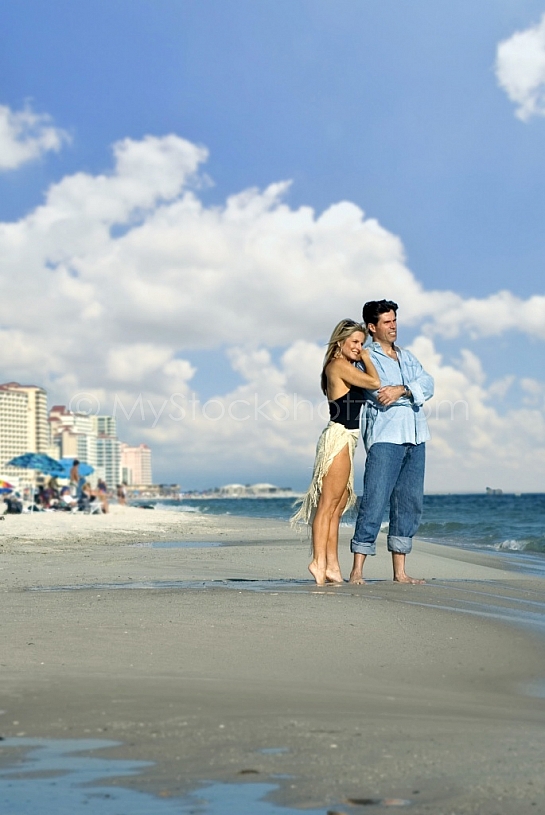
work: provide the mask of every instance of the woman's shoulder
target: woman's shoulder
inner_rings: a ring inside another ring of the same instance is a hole
[[[332,361],[325,367],[325,372],[328,382],[332,382],[336,380],[344,380],[347,374],[354,366],[349,361],[342,357],[331,360]]]
[[[338,364],[340,360],[336,358],[329,361],[328,363],[324,368],[324,372],[328,378],[335,375],[339,368]]]
[[[354,367],[353,364],[343,357],[339,357],[331,360],[326,367],[326,371],[330,370],[335,371],[340,371],[338,372]]]

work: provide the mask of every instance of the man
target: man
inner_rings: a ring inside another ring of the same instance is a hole
[[[70,491],[73,496],[79,498],[78,489],[80,479],[79,470],[79,460],[74,459],[69,475],[70,487]]]
[[[367,555],[375,555],[377,538],[386,508],[390,507],[388,549],[392,554],[394,581],[402,583],[423,583],[424,581],[409,577],[405,570],[406,555],[412,550],[412,539],[418,528],[422,512],[425,459],[425,444],[430,435],[423,409],[423,403],[433,395],[433,379],[423,368],[414,355],[396,346],[397,332],[397,304],[387,300],[367,302],[363,308],[363,318],[372,340],[369,352],[381,380],[381,387],[375,391],[367,391],[368,401],[362,411],[362,433],[367,454],[363,493],[351,546],[355,558],[349,582],[363,583],[363,566]]]

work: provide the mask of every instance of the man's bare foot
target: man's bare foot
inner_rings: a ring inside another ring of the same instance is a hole
[[[365,581],[360,573],[356,573],[352,572],[350,575],[348,583],[355,585],[364,585]]]
[[[363,578],[363,570],[366,557],[367,555],[355,552],[353,559],[353,563],[349,579],[349,583],[355,585],[361,585],[365,584],[365,580]]]
[[[315,562],[317,561],[313,561],[309,564],[308,569],[309,571],[314,578],[317,585],[325,585],[326,579],[326,571],[325,567],[321,567]]]
[[[426,580],[413,578],[408,576],[405,571],[406,556],[405,553],[392,552],[393,576],[394,583],[395,582],[414,585],[420,584],[424,584]]]
[[[425,584],[426,581],[423,579],[418,579],[410,577],[405,574],[400,575],[394,575],[394,582],[416,585]]]
[[[340,569],[336,570],[332,569],[326,569],[326,582],[330,584],[334,584],[339,585],[344,583],[344,580],[340,571]]]

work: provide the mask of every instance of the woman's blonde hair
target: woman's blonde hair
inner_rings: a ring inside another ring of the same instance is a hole
[[[356,332],[362,332],[367,339],[368,333],[366,327],[362,324],[350,319],[342,319],[335,327],[328,342],[321,375],[321,388],[323,393],[327,396],[327,377],[325,372],[328,365],[339,353],[340,348],[346,339]]]

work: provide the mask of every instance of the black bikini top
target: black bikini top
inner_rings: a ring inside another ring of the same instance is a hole
[[[353,385],[347,393],[335,400],[328,400],[331,421],[339,423],[349,429],[359,429],[359,417],[361,409],[367,398],[365,390]]]

